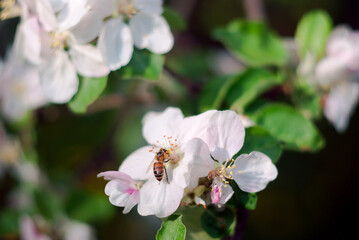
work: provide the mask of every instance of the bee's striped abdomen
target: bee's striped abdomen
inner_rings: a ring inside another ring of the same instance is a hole
[[[164,168],[163,163],[159,163],[158,162],[154,163],[153,167],[153,171],[155,176],[158,181],[161,181],[163,177],[164,173]]]

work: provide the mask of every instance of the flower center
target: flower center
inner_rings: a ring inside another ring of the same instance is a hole
[[[17,5],[15,0],[2,0],[0,3],[0,9],[1,7],[0,15],[0,19],[3,20],[14,17],[20,16],[21,12],[21,8]]]
[[[165,162],[169,161],[170,164],[173,169],[181,159],[181,155],[177,144],[177,139],[175,139],[171,136],[167,137],[169,136],[164,135],[163,137],[163,141],[161,142],[158,140],[156,141],[157,145],[162,146],[158,152],[155,152],[157,157],[161,157],[164,159],[164,163]],[[155,147],[152,147],[152,149],[148,151],[153,152],[155,148]],[[163,153],[162,155],[160,154]]]
[[[55,49],[56,50],[61,50],[65,48],[66,46],[66,41],[68,34],[65,32],[50,32],[49,34],[50,40],[50,44],[51,48]]]
[[[118,14],[122,15],[128,18],[132,18],[138,11],[138,8],[137,10],[132,2],[132,0],[117,0],[116,2],[117,4]]]
[[[215,179],[220,182],[224,183],[224,187],[227,187],[228,183],[229,185],[228,179],[233,180],[233,172],[236,167],[236,166],[234,163],[234,159],[231,160],[227,159],[225,163],[213,170],[208,173],[208,179]],[[239,173],[242,171],[238,171]],[[214,190],[212,187],[212,191]]]

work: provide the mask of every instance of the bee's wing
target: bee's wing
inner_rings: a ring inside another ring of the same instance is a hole
[[[146,173],[148,173],[152,167],[156,159],[154,157],[153,159],[149,165],[146,171]]]

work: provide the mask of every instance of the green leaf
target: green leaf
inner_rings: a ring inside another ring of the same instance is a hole
[[[284,147],[294,150],[309,151],[316,151],[320,149],[324,146],[324,140],[319,132],[312,122],[303,116],[300,112],[288,105],[282,104],[271,104],[265,106],[257,111],[252,117],[255,122],[267,130],[273,136],[284,142]]]
[[[308,52],[315,54],[316,58],[318,59],[323,56],[325,52],[325,48],[327,40],[332,28],[332,21],[328,13],[322,10],[316,10],[308,13],[303,16],[298,25],[296,30],[295,37],[298,47],[299,54],[301,58],[304,58]]]
[[[236,197],[232,197],[227,203],[229,205],[235,206],[236,207],[241,206],[249,210],[255,210],[257,205],[258,198],[256,194],[257,193],[252,193],[244,192],[240,189],[236,182],[232,180],[230,180],[229,183],[232,188],[234,192],[234,196]]]
[[[170,26],[172,30],[182,31],[186,29],[187,27],[186,21],[183,19],[181,15],[180,15],[175,11],[171,8],[167,7],[164,7],[163,17],[164,17]]]
[[[76,220],[89,223],[93,223],[100,222],[109,218],[114,215],[115,209],[113,206],[109,204],[108,199],[104,194],[98,194],[82,190],[77,190],[75,189],[70,195],[67,200],[66,205],[66,209],[69,217]]]
[[[160,55],[154,54],[146,50],[142,50],[134,49],[133,55],[131,60],[128,65],[124,66],[116,72],[124,79],[129,79],[138,77],[139,78],[143,78],[149,80],[158,80],[161,74],[163,68],[164,62],[164,56]]]
[[[91,104],[98,98],[105,88],[107,84],[107,76],[99,78],[88,78],[86,77],[80,78],[80,85],[79,89],[77,93],[68,105],[71,110],[76,113],[85,113],[87,109],[87,107]]]
[[[226,97],[226,101],[231,107],[231,109],[237,110],[243,112],[244,108],[257,97],[274,86],[282,83],[284,79],[282,75],[273,73],[267,70],[263,69],[248,69],[238,77],[234,81],[230,88]]]
[[[207,82],[202,91],[200,97],[199,101],[200,107],[200,111],[203,112],[212,109],[219,109],[227,93],[235,80],[236,80],[237,76],[230,75],[228,76],[222,76],[216,77]]]
[[[201,217],[203,213],[205,210],[205,208],[201,206],[190,206],[185,208],[181,208],[181,213],[183,216],[183,223],[185,224],[186,228],[186,239],[189,240],[217,240],[220,238],[214,238],[208,235],[208,233],[203,230],[201,223]]]
[[[226,208],[223,210],[219,210],[214,207],[210,207],[206,209],[201,216],[201,223],[203,228],[210,236],[215,238],[222,237],[226,235],[230,235],[232,234],[234,229],[233,226],[234,222],[236,221],[234,213],[230,209]]]
[[[57,195],[53,192],[52,191],[38,188],[34,190],[34,198],[36,205],[37,209],[41,215],[48,219],[53,220],[57,217],[62,215],[63,209],[61,200],[58,195]]]
[[[307,118],[312,119],[317,119],[322,115],[321,97],[318,93],[314,86],[310,85],[303,79],[297,79],[295,82],[295,87],[294,92],[292,95],[293,102],[294,102],[296,106]]]
[[[12,210],[1,210],[0,215],[0,239],[1,237],[1,236],[13,234],[17,233],[19,229],[19,223],[20,213],[16,211]]]
[[[240,20],[234,20],[227,27],[216,29],[214,32],[214,38],[222,42],[229,51],[230,51],[241,60],[251,66],[273,65],[278,66],[284,65],[287,61],[288,55],[284,46],[280,38],[275,34],[262,22],[255,22]]]
[[[182,222],[182,215],[172,215],[163,221],[161,227],[157,233],[156,238],[156,240],[184,240],[186,235],[186,228],[184,224]]]
[[[278,140],[271,135],[268,131],[261,127],[255,126],[256,127],[251,127],[246,129],[245,134],[245,139],[244,144],[239,153],[237,154],[239,155],[244,153],[248,154],[252,152],[253,151],[257,151],[261,152],[265,154],[271,159],[273,163],[277,163],[280,157],[282,152],[282,148]]]

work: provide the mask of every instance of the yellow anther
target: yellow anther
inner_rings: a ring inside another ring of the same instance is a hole
[[[242,173],[242,171],[238,171],[238,173]]]
[[[233,172],[231,170],[230,175],[233,175]]]
[[[227,185],[224,185],[224,187],[227,187]]]

